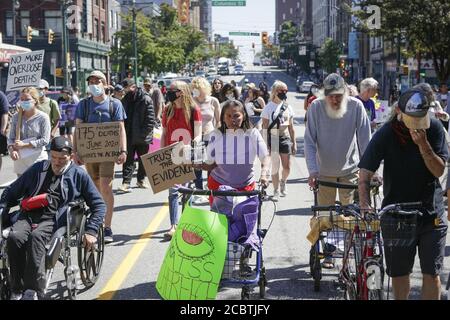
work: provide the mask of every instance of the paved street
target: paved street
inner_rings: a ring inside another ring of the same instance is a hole
[[[322,281],[322,290],[316,294],[313,289],[313,281],[309,274],[309,243],[305,238],[309,230],[310,208],[314,199],[307,183],[308,173],[306,167],[303,150],[303,139],[305,130],[303,104],[304,95],[295,93],[295,81],[280,70],[267,67],[250,67],[245,76],[229,77],[241,82],[244,77],[257,84],[262,81],[264,69],[270,72],[268,80],[270,86],[276,78],[288,83],[289,88],[288,101],[292,106],[296,114],[295,120],[298,146],[298,154],[292,158],[292,167],[288,185],[288,196],[280,199],[276,209],[275,217],[264,242],[263,249],[268,281],[266,292],[266,299],[335,299],[340,297],[333,285],[337,271],[327,271]],[[131,194],[115,195],[115,212],[113,220],[114,244],[107,245],[101,275],[96,285],[88,291],[80,293],[78,298],[83,300],[100,299],[160,299],[155,287],[159,269],[169,244],[163,237],[169,226],[168,206],[166,206],[168,193],[164,192],[155,195],[149,191],[134,188]],[[57,298],[64,289],[62,268],[59,267],[55,272],[50,294],[53,298]],[[3,168],[0,173],[0,186],[13,180],[12,161],[8,158],[4,158]],[[412,279],[412,299],[420,299],[421,276],[417,264]],[[240,299],[240,288],[221,288],[217,299]],[[275,212],[270,202],[266,202],[263,209],[263,226],[268,227]],[[446,249],[445,270],[441,278],[446,281],[450,267],[450,245]],[[121,168],[116,166],[116,178],[113,186],[115,191],[121,184]],[[259,298],[257,287],[250,298]],[[267,191],[272,195],[272,187]],[[450,235],[446,240],[450,244]],[[134,178],[132,186],[137,182]]]

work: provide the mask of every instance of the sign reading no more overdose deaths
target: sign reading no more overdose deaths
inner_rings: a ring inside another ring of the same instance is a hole
[[[107,123],[97,123],[77,124],[76,127],[77,151],[81,158],[86,163],[90,163],[116,161],[120,154],[120,122],[109,122]]]
[[[180,142],[161,149],[155,152],[144,155],[141,158],[143,164],[154,194],[170,188],[177,184],[183,184],[195,179],[195,174],[193,168],[188,166],[174,163],[172,155],[174,149],[179,150],[182,148],[182,142]]]
[[[44,50],[38,50],[40,51],[35,51],[11,56],[10,61],[10,65],[8,69],[8,75],[6,91],[11,91],[20,90],[27,87],[37,87],[40,81],[43,67],[44,59]]]

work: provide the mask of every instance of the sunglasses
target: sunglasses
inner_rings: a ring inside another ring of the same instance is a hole
[[[278,93],[288,93],[288,90],[278,90]]]

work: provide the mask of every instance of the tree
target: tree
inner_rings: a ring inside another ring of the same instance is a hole
[[[322,68],[328,73],[335,73],[338,66],[339,61],[339,57],[341,54],[341,49],[337,43],[330,38],[328,38],[325,42],[320,50],[319,55],[319,62]]]
[[[434,0],[422,1],[424,0],[411,0],[407,1],[401,0],[363,0],[358,2],[362,9],[364,9],[371,5],[379,6],[381,10],[381,28],[374,30],[367,30],[371,35],[378,36],[382,36],[387,40],[393,40],[398,37],[406,41],[407,45],[407,51],[414,55],[418,52],[424,55],[429,55],[434,62],[434,67],[439,80],[442,82],[447,82],[450,76],[450,1]],[[357,15],[362,20],[367,18],[369,15],[362,10]]]

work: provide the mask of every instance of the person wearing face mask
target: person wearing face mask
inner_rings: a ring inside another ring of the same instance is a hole
[[[206,147],[208,143],[210,134],[220,125],[220,104],[218,100],[211,96],[211,86],[207,80],[203,77],[197,77],[192,80],[191,85],[192,92],[194,100],[200,109],[202,118],[202,141]],[[195,170],[196,177],[195,186],[198,189],[203,190],[203,185],[202,170]],[[194,196],[193,203],[195,204],[201,202],[202,197]]]
[[[201,112],[194,100],[188,84],[182,81],[173,81],[167,92],[167,98],[169,102],[163,113],[162,122],[161,149],[181,141],[186,145],[191,145],[192,139],[198,142],[201,140],[202,126],[202,117]],[[179,220],[178,199],[178,187],[176,186],[169,189],[169,210],[171,225],[170,230],[163,235],[168,240],[172,238]]]
[[[55,137],[59,127],[59,122],[61,115],[58,104],[55,100],[45,97],[49,89],[49,83],[45,80],[41,79],[38,88],[40,100],[39,98],[39,104],[37,107],[39,110],[45,112],[49,117],[51,125],[51,138]]]
[[[137,87],[133,79],[127,78],[122,83],[125,93],[122,101],[127,117],[125,120],[125,127],[127,139],[127,149],[128,153],[126,161],[123,165],[123,179],[122,186],[117,189],[125,193],[131,192],[130,186],[135,166],[135,154],[137,154],[139,165],[137,175],[137,187],[144,189],[150,188],[149,184],[146,180],[146,175],[144,167],[140,157],[148,153],[150,145],[153,139],[153,131],[155,123],[155,116],[152,99],[144,89]]]
[[[121,102],[114,98],[107,96],[104,89],[108,87],[105,75],[99,71],[93,71],[87,78],[87,80],[92,97],[81,100],[76,109],[76,125],[83,123],[94,123],[119,122],[120,126],[119,132],[120,140],[120,154],[115,162],[120,165],[126,161],[128,152],[127,149],[127,141],[124,121],[127,117]],[[112,187],[112,183],[114,176],[114,167],[115,163],[111,161],[105,161],[96,163],[87,163],[86,168],[101,194],[107,206],[105,221],[105,243],[109,243],[113,242],[113,234],[111,229],[114,204],[114,199]],[[77,152],[76,133],[78,129],[76,127],[74,137],[74,161],[79,165],[85,164]]]
[[[293,121],[294,113],[291,106],[286,103],[288,88],[286,84],[280,81],[276,81],[273,85],[270,97],[270,101],[263,110],[261,116],[263,120],[262,126],[263,130],[267,130],[267,136],[269,149],[272,159],[272,180],[274,189],[273,200],[278,201],[279,196],[285,197],[287,194],[286,182],[290,172],[290,155],[296,155],[297,151],[296,139]],[[280,160],[282,168],[281,182],[279,176]]]
[[[51,127],[48,115],[38,109],[40,101],[38,90],[29,86],[21,91],[20,99],[18,103],[20,107],[19,112],[15,113],[12,118],[10,131],[8,139],[8,148],[10,156],[14,162],[14,172],[20,177],[30,166],[39,161],[48,159],[48,155],[44,147],[49,143]]]
[[[224,102],[232,100],[238,100],[239,98],[239,94],[237,88],[235,87],[230,83],[226,83],[221,90],[221,104],[223,105]]]

